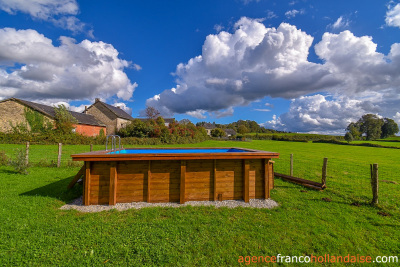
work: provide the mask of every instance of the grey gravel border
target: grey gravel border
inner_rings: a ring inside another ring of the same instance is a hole
[[[115,205],[97,205],[83,206],[82,203],[82,196],[76,199],[72,202],[59,208],[62,210],[69,210],[74,209],[83,212],[98,212],[115,209],[119,211],[122,211],[130,209],[138,209],[150,207],[170,207],[177,208],[185,206],[215,206],[216,208],[225,207],[229,208],[244,207],[248,208],[271,209],[276,207],[280,205],[272,199],[250,199],[250,203],[247,203],[242,200],[236,200],[214,201],[188,201],[184,204],[174,203],[152,203],[142,202],[122,203],[118,203]]]

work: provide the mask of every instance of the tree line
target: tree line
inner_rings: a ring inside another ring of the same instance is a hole
[[[360,140],[365,138],[367,140],[373,140],[386,138],[394,135],[399,132],[399,128],[397,124],[393,119],[387,118],[382,118],[374,114],[365,114],[356,122],[352,122],[347,126],[346,130],[345,139],[349,142],[355,140]]]

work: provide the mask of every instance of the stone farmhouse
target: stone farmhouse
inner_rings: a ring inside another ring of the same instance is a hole
[[[54,107],[49,106],[28,101],[16,98],[11,98],[0,101],[0,132],[8,132],[12,130],[12,128],[20,124],[25,125],[30,131],[30,126],[25,115],[27,109],[41,114],[44,118],[44,123],[46,124],[50,122],[54,125],[55,117],[55,112]],[[71,115],[77,120],[77,124],[74,124],[74,131],[80,134],[88,136],[96,136],[100,134],[101,130],[103,130],[104,134],[107,134],[106,125],[92,115],[75,112],[70,111]]]
[[[125,126],[134,119],[133,117],[120,108],[105,103],[96,98],[94,103],[88,107],[81,113],[70,111],[71,115],[79,122],[74,125],[74,131],[80,134],[88,136],[98,136],[103,129],[105,135],[112,135]],[[12,127],[22,124],[27,126],[28,130],[30,130],[30,126],[26,119],[25,112],[27,108],[35,112],[38,112],[44,116],[44,124],[50,122],[54,124],[55,118],[55,112],[54,107],[28,101],[16,98],[11,98],[0,101],[0,114],[2,115],[0,118],[0,132],[8,132],[12,130]],[[167,126],[175,120],[173,118],[165,118],[165,126]],[[147,121],[149,119],[137,118],[143,121]]]
[[[134,119],[127,113],[119,107],[115,107],[106,103],[102,102],[99,98],[96,98],[94,104],[88,107],[85,107],[85,111],[82,113],[91,115],[95,117],[105,125],[107,129],[107,135],[111,135],[116,133],[119,129],[124,128],[127,124]]]

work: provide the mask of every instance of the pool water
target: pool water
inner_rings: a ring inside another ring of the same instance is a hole
[[[106,153],[109,154],[168,154],[173,153],[171,154],[190,153],[221,153],[242,152],[249,152],[249,151],[238,149],[230,148],[226,148],[228,149],[127,149]]]

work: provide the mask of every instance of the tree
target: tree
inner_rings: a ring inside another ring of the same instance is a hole
[[[360,130],[361,132],[366,134],[366,139],[368,140],[372,140],[379,139],[381,136],[382,131],[382,127],[384,123],[383,119],[379,118],[377,115],[373,114],[365,114],[367,115],[363,115],[357,123],[360,125]]]
[[[399,132],[399,128],[397,124],[394,120],[388,118],[384,118],[384,123],[382,127],[382,128],[381,138],[386,138],[391,136],[394,135]]]
[[[212,137],[224,137],[225,135],[225,131],[220,128],[216,128],[210,131],[212,132],[210,133]]]
[[[160,112],[155,108],[150,106],[147,106],[145,110],[146,117],[150,119],[155,119],[160,116]]]
[[[248,133],[249,131],[247,127],[243,124],[242,124],[238,126],[237,131],[238,133],[243,134]]]
[[[352,134],[350,133],[352,132],[348,132],[344,135],[346,136],[344,137],[347,142],[349,143],[353,141],[354,139]]]
[[[356,123],[351,122],[347,127],[346,129],[351,135],[353,139],[358,140],[361,136],[362,133],[360,131],[360,125]]]
[[[71,133],[74,128],[74,126],[73,125],[77,123],[77,121],[68,110],[64,105],[59,105],[58,107],[54,107],[55,115],[55,122],[56,130],[62,133],[63,134],[67,134]]]

